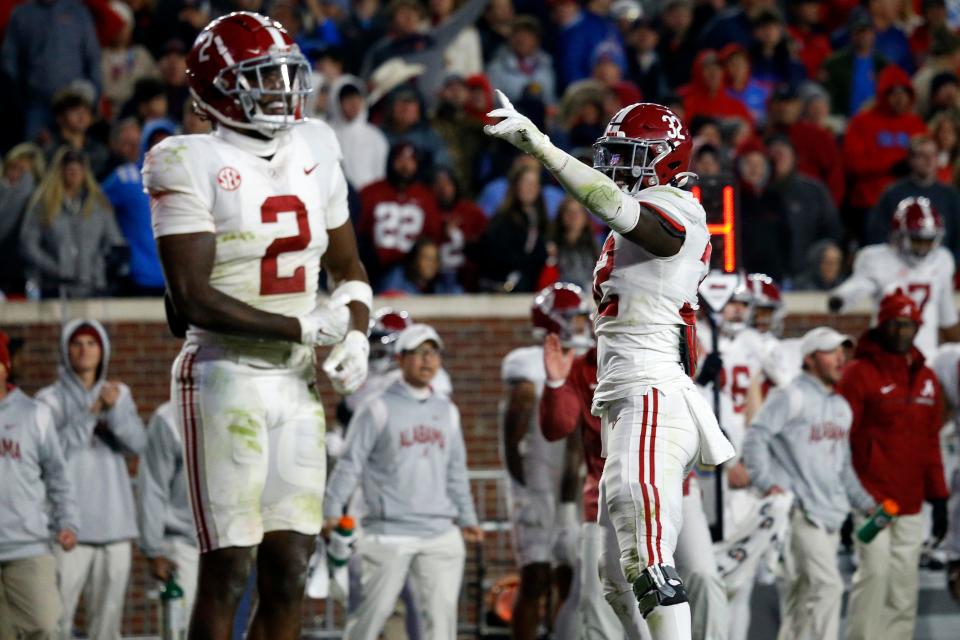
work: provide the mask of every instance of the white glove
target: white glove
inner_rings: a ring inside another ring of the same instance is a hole
[[[301,328],[301,343],[310,346],[329,346],[342,342],[346,335],[349,328],[350,318],[350,312],[347,306],[348,298],[337,296],[318,304],[310,313],[298,318]]]
[[[531,155],[544,162],[549,149],[553,148],[548,137],[544,134],[525,116],[517,111],[509,100],[499,89],[495,91],[501,107],[491,111],[486,115],[491,118],[504,118],[496,124],[484,126],[484,131],[488,135],[505,140],[519,149]],[[552,169],[548,164],[548,169]]]
[[[368,338],[363,332],[356,330],[350,330],[341,343],[336,344],[323,364],[323,370],[329,378],[335,391],[341,395],[348,395],[358,390],[367,377],[368,367],[369,345]]]

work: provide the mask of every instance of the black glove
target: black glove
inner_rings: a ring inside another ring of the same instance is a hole
[[[828,308],[830,312],[835,313],[839,312],[843,306],[843,299],[839,296],[830,296],[828,299]]]
[[[720,353],[712,352],[704,358],[696,378],[696,383],[702,386],[717,380],[723,368],[723,361],[719,354]]]
[[[932,535],[935,541],[935,545],[940,543],[946,535],[948,527],[947,506],[947,501],[943,499],[930,500],[932,508]]]

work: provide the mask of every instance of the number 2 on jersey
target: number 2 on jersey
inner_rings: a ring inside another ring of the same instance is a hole
[[[261,261],[260,274],[260,295],[270,295],[300,293],[306,291],[306,275],[304,266],[297,267],[291,276],[278,276],[278,256],[283,253],[299,251],[308,247],[311,240],[311,235],[306,206],[297,196],[286,195],[268,197],[261,206],[261,221],[268,224],[278,222],[279,213],[295,213],[298,227],[298,235],[276,238],[267,248]]]

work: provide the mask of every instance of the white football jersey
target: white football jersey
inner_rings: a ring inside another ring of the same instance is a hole
[[[922,312],[922,323],[915,340],[915,344],[928,360],[934,356],[939,340],[939,329],[958,323],[958,316],[953,299],[954,257],[945,249],[939,246],[924,259],[912,265],[906,262],[896,248],[888,244],[867,246],[859,250],[856,256],[851,277],[832,292],[842,298],[845,306],[850,306],[867,296],[871,296],[876,306],[884,295],[900,288],[917,302]]]
[[[742,417],[745,408],[748,392],[754,378],[761,372],[762,358],[765,349],[764,338],[753,328],[745,328],[732,337],[721,334],[719,341],[720,355],[723,361],[722,390],[730,397],[735,414]]]
[[[539,404],[546,378],[546,374],[543,359],[543,348],[539,346],[517,348],[507,354],[502,363],[501,373],[502,381],[507,384],[523,381],[529,381],[535,385],[537,398],[529,424],[520,449],[524,459],[525,485],[532,490],[555,492],[559,489],[559,485],[563,472],[566,440],[551,442],[544,437],[539,425]]]
[[[340,165],[341,151],[333,131],[322,121],[308,121],[278,135],[276,153],[268,159],[258,156],[243,147],[248,136],[220,127],[211,134],[176,136],[165,139],[147,154],[143,170],[144,187],[151,196],[154,236],[208,232],[216,235],[216,256],[209,283],[223,293],[265,311],[295,317],[310,312],[316,304],[320,260],[328,245],[327,230],[339,227],[348,220],[347,185]],[[206,332],[191,326],[187,340],[201,340]]]
[[[681,342],[695,344],[694,314],[697,307],[699,283],[707,272],[710,254],[709,233],[704,209],[690,193],[671,186],[658,186],[645,189],[636,196],[640,203],[658,213],[670,224],[685,229],[685,241],[676,255],[665,258],[654,256],[635,243],[614,232],[609,233],[594,271],[593,294],[598,307],[595,327],[598,340],[598,386],[594,398],[594,412],[599,414],[602,403],[627,396],[648,385],[660,384],[684,375]]]

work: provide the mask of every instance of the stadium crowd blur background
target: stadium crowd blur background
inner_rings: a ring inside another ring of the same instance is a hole
[[[314,65],[312,115],[331,123],[343,148],[353,222],[374,291],[417,316],[434,319],[448,343],[455,394],[461,402],[471,468],[498,467],[495,426],[499,359],[511,347],[529,342],[528,296],[497,305],[415,302],[410,296],[533,292],[556,281],[574,282],[587,290],[605,230],[533,160],[482,133],[497,87],[558,145],[589,164],[594,142],[620,107],[643,100],[667,105],[683,119],[695,141],[691,170],[701,176],[704,201],[717,230],[715,266],[767,274],[785,291],[831,291],[846,279],[858,248],[887,241],[892,216],[904,198],[926,198],[944,222],[943,247],[960,257],[960,34],[960,0],[403,0],[27,0],[0,3],[0,154],[0,289],[4,330],[26,341],[14,368],[22,387],[32,393],[54,378],[60,317],[54,306],[35,307],[21,301],[162,296],[164,286],[139,169],[145,152],[168,135],[208,132],[211,125],[194,113],[185,78],[186,58],[197,32],[213,18],[235,10],[259,11],[282,23]],[[136,309],[116,303],[76,307],[110,322],[116,375],[130,384],[144,417],[166,398],[169,365],[179,345],[163,328],[159,303]],[[827,295],[794,297],[787,334],[822,323],[827,310]],[[141,632],[155,628],[138,567],[128,600],[124,630]],[[832,322],[851,333],[867,327],[867,315]],[[728,186],[734,195],[728,212],[719,193]]]

